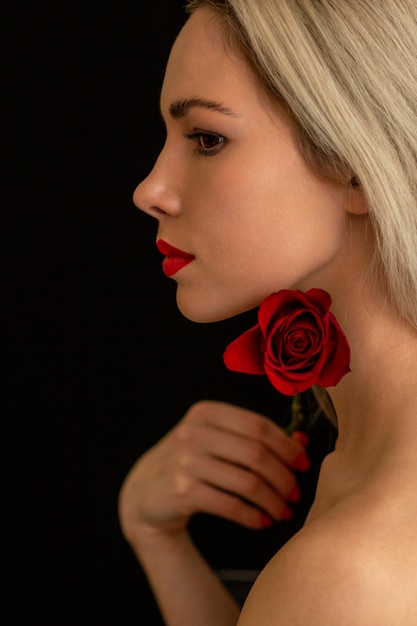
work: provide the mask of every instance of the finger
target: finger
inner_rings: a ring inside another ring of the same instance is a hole
[[[234,442],[233,446],[227,447],[228,442],[226,436],[223,442],[219,446],[218,454],[220,458],[224,460],[223,450],[227,455],[227,460],[248,470],[250,470],[250,474],[259,478],[266,483],[278,494],[284,498],[293,490],[296,484],[296,480],[294,472],[287,467],[266,445],[249,439],[241,438]]]
[[[290,437],[270,419],[258,413],[243,408],[220,402],[205,401],[194,405],[190,416],[198,422],[204,423],[224,432],[230,432],[245,438],[261,442],[270,449],[280,459],[290,467],[296,469],[307,469],[309,464],[303,444],[295,438]]]
[[[217,459],[250,471],[269,485],[281,498],[286,499],[296,489],[296,479],[293,471],[288,468],[264,443],[238,435],[229,431],[215,429],[206,425],[189,424],[186,430],[192,430],[186,434],[188,439],[192,438],[192,445],[183,445],[181,449],[181,458],[177,462],[184,466],[188,465],[188,471],[192,471],[193,462],[197,463],[199,458],[208,457],[212,459]],[[200,473],[200,479],[206,478]],[[292,501],[296,499],[293,494]],[[200,442],[196,443],[199,437]]]
[[[238,466],[215,459],[199,458],[193,470],[194,474],[199,480],[216,488],[233,494],[268,513],[273,519],[281,519],[283,508],[285,504],[285,495],[281,495],[266,481],[258,474]],[[289,486],[285,491],[289,494],[294,493],[296,488],[299,498],[299,492],[296,483],[291,475]]]
[[[209,485],[205,485],[201,483],[196,491],[195,500],[198,510],[202,512],[218,516],[239,524],[248,528],[261,529],[271,525],[272,519],[261,510],[253,506],[244,500],[233,494],[220,491]],[[278,520],[288,520],[291,516],[291,509],[283,502],[280,515],[275,518]]]
[[[294,431],[290,436],[302,445],[304,449],[308,446],[309,442],[309,438],[307,434],[305,432],[301,431]]]

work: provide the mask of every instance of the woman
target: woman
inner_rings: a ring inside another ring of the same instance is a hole
[[[226,353],[226,361],[235,369],[258,372],[263,367],[254,347],[273,294],[318,299],[326,321],[331,297],[331,336],[339,355],[329,363],[316,353],[314,365],[324,366],[313,382],[327,388],[337,416],[339,435],[335,451],[323,462],[315,499],[303,529],[280,550],[258,578],[239,618],[235,606],[182,532],[162,534],[148,527],[146,541],[133,514],[133,490],[122,492],[121,517],[125,533],[145,567],[168,624],[306,625],[399,625],[417,623],[417,456],[417,115],[417,6],[410,0],[324,0],[313,2],[306,0],[196,0],[189,3],[191,15],[172,48],[161,94],[161,108],[167,127],[167,141],[150,176],[135,189],[135,204],[159,221],[158,247],[165,256],[164,271],[177,281],[177,304],[184,315],[199,323],[224,319],[261,304],[260,327]],[[273,382],[289,391],[301,383],[288,380],[288,372],[273,370],[280,354],[263,366]],[[152,543],[164,548],[164,560],[152,563]],[[299,373],[305,383],[311,372],[306,367]],[[166,595],[163,588],[173,583],[176,593]]]

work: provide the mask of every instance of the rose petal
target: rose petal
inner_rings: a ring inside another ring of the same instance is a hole
[[[264,341],[259,325],[257,325],[245,332],[231,343],[227,347],[223,356],[224,363],[229,370],[252,374],[265,374],[264,363],[264,356],[262,348]]]
[[[286,376],[284,372],[270,369],[266,367],[265,370],[267,376],[272,385],[276,390],[285,395],[295,395],[295,393],[301,393],[312,387],[314,383],[315,376],[311,377],[311,371],[303,375],[298,375],[291,372],[290,376]]]
[[[316,288],[312,288],[305,293],[305,296],[309,304],[308,308],[311,308],[312,305],[316,305],[320,314],[323,315],[330,309],[332,301],[330,295],[325,291],[321,289]]]
[[[281,308],[281,304],[283,299],[281,294],[283,293],[281,290],[280,292],[272,294],[262,302],[259,308],[258,315],[258,319],[259,325],[265,335],[271,330],[268,328],[270,321],[276,319],[280,321]]]
[[[327,354],[323,364],[317,384],[324,387],[335,386],[350,370],[349,364],[350,360],[350,347],[346,337],[333,314],[329,313],[332,328],[331,331],[332,337],[328,342],[326,349]]]

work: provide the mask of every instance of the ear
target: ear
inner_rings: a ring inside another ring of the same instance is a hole
[[[363,215],[368,214],[368,205],[361,184],[359,180],[355,175],[350,180],[346,192],[345,211],[350,214],[355,215]]]

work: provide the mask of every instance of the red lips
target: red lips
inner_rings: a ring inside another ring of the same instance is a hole
[[[156,243],[158,249],[165,257],[162,264],[163,270],[166,276],[171,277],[194,260],[194,256],[175,247],[169,244],[160,238]]]

